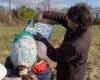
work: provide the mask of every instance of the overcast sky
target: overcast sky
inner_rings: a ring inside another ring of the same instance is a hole
[[[70,6],[80,2],[85,2],[94,7],[99,6],[100,6],[100,0],[51,0],[52,2],[51,1],[52,7],[58,8],[69,7],[70,7]],[[14,8],[15,8],[17,4],[23,5],[23,4],[28,6],[33,7],[37,6],[38,0],[10,0],[12,4],[11,7]],[[9,0],[0,0],[0,5],[2,5],[8,7],[9,3],[8,5]],[[46,1],[48,0],[39,0],[39,2]]]

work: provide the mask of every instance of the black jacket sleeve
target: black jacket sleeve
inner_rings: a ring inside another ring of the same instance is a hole
[[[10,59],[10,57],[9,55],[6,59],[5,63],[5,67],[8,69],[14,69],[13,65]]]
[[[59,13],[61,12],[48,11],[44,11],[43,14],[43,18],[45,18],[56,21],[62,25],[66,28],[67,28],[67,14]]]
[[[19,76],[19,72],[17,68],[15,70],[14,67],[10,59],[10,57],[9,55],[6,59],[5,64],[6,70],[7,68],[7,73],[6,77],[18,77]]]
[[[78,53],[75,48],[76,47],[71,46],[73,45],[65,44],[65,46],[62,46],[56,49],[51,45],[49,43],[46,39],[43,38],[41,41],[45,43],[47,47],[47,53],[48,57],[54,61],[58,61],[62,62],[65,61],[63,62],[68,62],[76,58],[77,56],[78,58]]]

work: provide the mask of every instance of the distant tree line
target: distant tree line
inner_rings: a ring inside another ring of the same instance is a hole
[[[9,13],[9,9],[7,8],[3,8],[5,7],[0,6],[0,22],[8,25],[16,25],[23,24],[31,18],[37,15],[36,11],[32,9],[25,6],[22,6],[16,9],[13,9],[12,8],[11,13]],[[11,15],[10,18],[11,18],[9,21],[9,15]]]
[[[99,24],[100,26],[100,7],[96,7],[92,9],[93,13],[93,21],[94,19],[93,23],[95,24]]]
[[[38,9],[34,10],[25,6],[18,7],[17,9],[12,9],[10,14],[9,12],[9,9],[7,8],[3,8],[5,7],[0,6],[0,23],[6,24],[9,25],[18,25],[26,23],[29,19],[36,16],[37,15],[37,11],[41,9],[36,8]],[[93,24],[100,24],[100,7],[94,7],[96,8],[91,8],[91,10],[93,18]],[[68,9],[69,8],[57,9],[50,8],[49,10],[55,10],[53,11],[63,12],[65,15],[67,13]],[[49,23],[55,23],[55,22],[48,20],[46,21]],[[43,8],[43,3],[41,7],[44,9],[45,10],[46,10],[45,7]],[[10,17],[8,16],[11,15]]]

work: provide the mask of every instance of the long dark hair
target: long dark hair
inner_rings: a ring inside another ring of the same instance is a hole
[[[79,24],[79,28],[78,26],[77,31],[79,31],[81,33],[85,32],[87,29],[88,28],[90,27],[92,21],[91,18],[91,12],[88,5],[84,3],[78,3],[80,4],[76,4],[76,5],[71,7],[68,12],[67,15],[68,13],[68,18],[75,22]]]

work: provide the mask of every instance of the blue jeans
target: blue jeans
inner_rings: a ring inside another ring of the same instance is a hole
[[[52,78],[52,72],[50,66],[46,71],[38,72],[40,73],[35,73],[37,78],[39,79],[37,80],[51,80]]]

